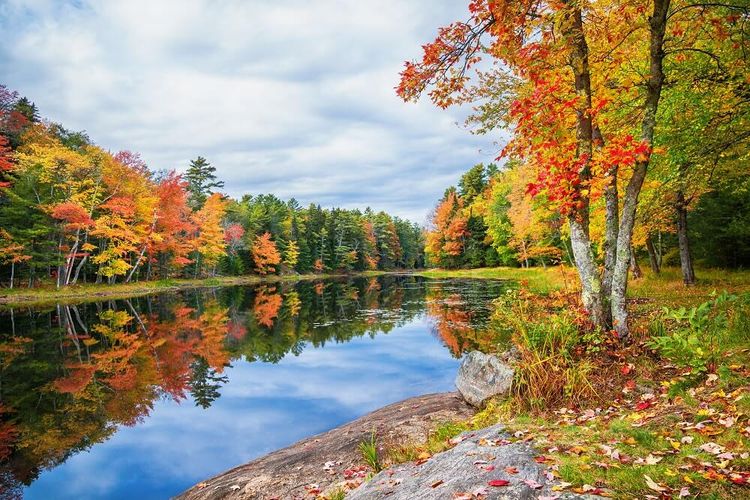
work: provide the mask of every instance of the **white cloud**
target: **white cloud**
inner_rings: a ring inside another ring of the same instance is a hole
[[[44,115],[73,129],[84,129],[100,144],[112,150],[127,149],[141,152],[153,169],[184,168],[191,157],[204,155],[216,166],[229,194],[270,192],[306,203],[381,208],[420,222],[446,187],[475,162],[492,160],[495,151],[490,138],[474,138],[455,124],[462,121],[462,110],[439,111],[428,102],[404,105],[393,92],[403,60],[419,56],[420,45],[433,37],[438,26],[466,16],[465,3],[448,0],[383,0],[368,3],[351,0],[210,1],[206,0],[136,1],[82,0],[70,2],[11,0],[0,5],[0,26],[6,38],[0,52],[0,68],[6,84],[36,102]]]

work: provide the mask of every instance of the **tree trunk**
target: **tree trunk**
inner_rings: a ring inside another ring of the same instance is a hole
[[[630,267],[631,273],[634,279],[642,278],[643,274],[635,254],[634,250],[631,245],[631,254]]]
[[[11,261],[11,266],[10,285],[10,289],[13,289],[14,282],[15,268],[15,262],[13,261]]]
[[[680,259],[682,275],[684,284],[689,285],[695,284],[696,279],[693,266],[689,243],[687,215],[687,202],[685,198],[684,186],[685,166],[681,165],[679,169],[680,173],[680,184],[677,191],[676,196],[677,233],[678,237]]]
[[[127,283],[129,283],[141,262],[146,250],[146,245],[144,244],[134,265],[130,271],[125,281]]]
[[[648,168],[650,156],[650,150],[636,164],[632,175],[626,188],[618,235],[617,253],[613,277],[611,301],[613,325],[620,339],[625,339],[629,335],[626,299],[628,276],[628,268],[630,263],[632,234],[635,222],[638,199]],[[641,140],[650,148],[652,144],[656,122],[656,115],[664,79],[663,64],[664,53],[663,46],[670,0],[654,0],[653,13],[649,18],[650,32],[649,60],[650,66],[641,136]]]
[[[569,223],[571,238],[571,244],[575,261],[582,287],[582,302],[592,321],[597,326],[606,327],[606,316],[604,308],[599,271],[595,261],[588,234],[584,231],[583,226],[575,217],[569,217]]]
[[[649,257],[649,261],[652,272],[656,274],[660,274],[660,260],[657,255],[656,249],[654,245],[653,240],[649,234],[646,239],[646,246],[648,253]]]
[[[80,272],[84,265],[88,257],[88,254],[83,257],[76,268],[73,278],[71,282],[72,284],[76,284],[78,280]]]
[[[594,324],[604,328],[608,326],[608,318],[604,309],[601,278],[593,253],[589,236],[589,201],[588,194],[579,193],[581,206],[568,216],[573,253],[582,286],[581,298],[584,306]],[[577,157],[590,159],[592,156],[594,131],[590,111],[592,105],[590,72],[588,55],[589,51],[583,28],[583,21],[580,7],[573,5],[570,11],[569,28],[565,34],[572,50],[570,65],[575,78],[575,91],[582,99],[576,110],[576,127]],[[579,173],[579,182],[582,187],[588,185],[591,175],[589,162],[587,160]]]
[[[619,220],[619,196],[617,182],[618,167],[615,166],[610,169],[609,175],[612,177],[604,192],[605,202],[605,229],[604,252],[604,266],[602,282],[602,292],[605,303],[605,312],[609,325],[612,322],[611,309],[609,302],[611,296],[612,286],[612,281],[616,259],[617,243]]]

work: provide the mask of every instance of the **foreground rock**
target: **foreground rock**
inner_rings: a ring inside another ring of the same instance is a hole
[[[601,498],[596,496],[555,493],[552,489],[555,483],[547,479],[545,466],[535,461],[538,454],[527,442],[510,443],[510,436],[504,432],[502,425],[496,425],[479,431],[467,432],[460,436],[461,442],[452,449],[435,455],[423,463],[408,463],[392,467],[378,474],[348,495],[346,500],[400,500],[476,498],[491,499],[532,499],[541,497],[567,499]]]
[[[505,394],[509,391],[514,377],[514,370],[494,355],[485,354],[478,351],[472,351],[463,359],[458,372],[455,383],[458,390],[468,403],[476,407],[481,406],[485,400],[493,396]]]
[[[426,441],[430,430],[442,422],[468,419],[474,412],[456,393],[443,393],[417,397],[387,406],[350,423],[322,434],[305,439],[293,445],[231,470],[197,485],[177,497],[185,499],[215,499],[220,498],[243,499],[277,499],[313,498],[315,490],[323,491],[346,479],[344,472],[363,464],[358,448],[359,443],[369,438],[373,430],[377,432],[379,442],[386,447],[390,445]]]

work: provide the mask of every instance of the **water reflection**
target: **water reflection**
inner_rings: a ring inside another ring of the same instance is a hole
[[[315,432],[325,430],[389,402],[420,393],[450,389],[456,359],[464,351],[494,340],[487,330],[491,299],[500,294],[503,283],[444,280],[427,281],[414,277],[387,277],[366,279],[270,284],[75,305],[60,305],[45,309],[5,311],[0,317],[0,496],[15,497],[42,475],[38,482],[26,490],[27,496],[41,498],[50,495],[76,497],[132,497],[138,489],[140,496],[157,498],[174,494],[204,477]],[[170,453],[173,461],[185,461],[185,449],[197,449],[188,463],[172,464],[150,479],[147,469],[158,469],[157,444],[147,452],[131,443],[151,439],[166,441],[177,434],[183,453]],[[75,491],[71,478],[81,478],[80,464],[110,457],[104,468],[118,470],[106,486]],[[247,428],[224,433],[239,419],[257,423],[243,448],[233,441]],[[116,458],[109,455],[112,446],[120,447]],[[170,423],[155,430],[165,417]],[[195,404],[178,406],[185,399]],[[112,463],[124,460],[119,470]]]

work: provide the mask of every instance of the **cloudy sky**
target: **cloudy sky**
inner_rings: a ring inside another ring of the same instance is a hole
[[[454,184],[461,172],[479,161],[491,161],[496,151],[492,138],[472,136],[458,125],[466,110],[439,111],[426,100],[415,105],[402,103],[393,92],[403,60],[418,57],[421,44],[435,37],[436,27],[467,16],[465,1],[441,0],[151,0],[0,0],[0,28],[5,39],[0,47],[0,82],[35,101],[43,115],[74,130],[86,130],[95,142],[113,151],[124,149],[140,152],[153,169],[184,169],[190,159],[202,154],[216,167],[229,195],[268,192],[326,206],[361,207],[370,206],[421,222],[447,185]]]

